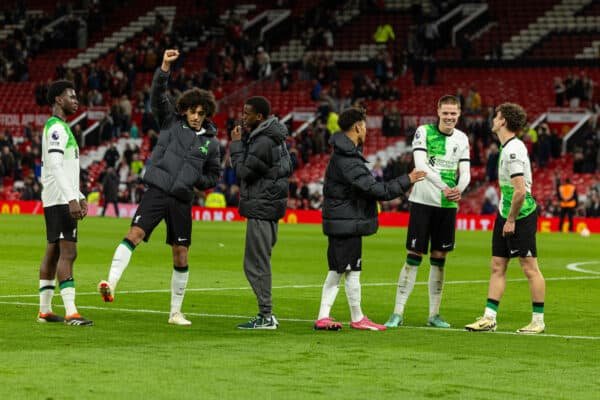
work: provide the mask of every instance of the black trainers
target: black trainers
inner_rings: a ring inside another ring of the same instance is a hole
[[[238,329],[267,329],[272,330],[277,329],[279,324],[274,314],[270,318],[266,318],[259,314],[249,321],[245,323],[237,325]]]
[[[65,317],[64,323],[68,325],[77,326],[91,326],[93,325],[93,321],[85,319],[79,314],[75,314]]]
[[[48,323],[63,322],[64,318],[51,312],[49,313],[43,313],[39,312],[37,321],[41,323]]]

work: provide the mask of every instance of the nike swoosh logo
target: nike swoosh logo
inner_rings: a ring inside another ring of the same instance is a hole
[[[452,244],[442,244],[442,248],[451,248],[452,246]]]
[[[515,254],[519,252],[519,250],[510,250],[510,254],[513,255],[511,254]]]
[[[182,238],[178,237],[178,241],[183,242],[183,241],[187,241],[187,239],[186,238]]]

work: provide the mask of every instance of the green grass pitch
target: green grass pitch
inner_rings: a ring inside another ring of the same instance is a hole
[[[442,314],[454,327],[450,331],[426,328],[428,262],[423,264],[405,314],[406,327],[384,332],[353,331],[348,327],[349,313],[343,286],[331,314],[345,324],[341,332],[314,332],[311,327],[319,308],[321,287],[326,274],[326,240],[318,225],[279,225],[279,239],[273,254],[274,311],[282,323],[277,331],[239,331],[234,327],[256,313],[256,300],[246,281],[241,265],[245,224],[195,222],[190,258],[190,279],[183,309],[194,324],[189,328],[167,325],[172,265],[170,248],[166,246],[164,224],[155,230],[150,243],[139,246],[121,280],[114,304],[104,304],[95,292],[97,281],[106,278],[113,251],[128,229],[129,219],[89,218],[80,223],[79,255],[74,268],[79,311],[96,323],[90,328],[36,324],[38,268],[45,246],[43,217],[0,215],[0,399],[292,399],[315,398],[366,399],[431,398],[460,399],[594,399],[600,392],[600,290],[600,234],[587,238],[566,234],[538,234],[539,262],[547,281],[546,316],[547,333],[539,336],[518,336],[512,332],[529,322],[531,309],[528,285],[515,259],[509,268],[507,289],[499,308],[497,333],[469,333],[461,328],[482,314],[486,299],[491,232],[457,232],[457,249],[448,257]],[[363,241],[363,310],[372,320],[383,323],[392,311],[398,274],[406,254],[404,247],[405,230],[388,228]],[[63,313],[61,296],[55,294],[54,310]],[[578,271],[566,268],[573,263]]]

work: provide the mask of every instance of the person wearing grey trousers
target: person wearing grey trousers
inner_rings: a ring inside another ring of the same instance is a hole
[[[257,95],[246,100],[243,110],[242,126],[236,126],[231,133],[230,153],[233,168],[240,183],[240,195],[239,214],[247,218],[244,260],[244,268],[245,274],[257,298],[259,313],[249,321],[238,325],[238,329],[277,329],[279,323],[272,311],[272,285],[271,258],[272,250],[277,241],[278,220],[285,215],[288,193],[288,179],[292,171],[292,165],[285,141],[287,129],[276,117],[270,116],[271,109],[267,99]]]

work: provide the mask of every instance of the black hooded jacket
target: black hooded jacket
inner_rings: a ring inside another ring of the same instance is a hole
[[[288,129],[273,116],[264,121],[245,138],[231,143],[230,150],[232,164],[240,184],[240,198],[239,211],[242,216],[249,218],[276,221],[284,216],[287,204],[288,190],[289,186],[288,179],[292,171],[291,159],[286,148],[285,139]]]
[[[370,235],[376,232],[378,228],[377,207],[377,200],[390,200],[399,196],[410,188],[410,180],[408,176],[404,175],[387,182],[377,182],[366,166],[366,161],[352,141],[343,133],[337,133],[331,137],[330,142],[334,148],[326,171],[323,191],[324,201],[322,213],[324,234],[332,236],[363,236]]]
[[[205,119],[200,132],[195,132],[187,123],[186,118],[175,112],[175,107],[167,94],[167,85],[169,74],[164,72],[159,68],[154,75],[151,91],[151,105],[153,114],[158,123],[161,130],[157,143],[153,150],[143,178],[145,182],[160,189],[182,201],[192,202],[194,186],[201,190],[215,187],[221,174],[219,149],[219,144],[216,138],[216,127],[209,121]]]

